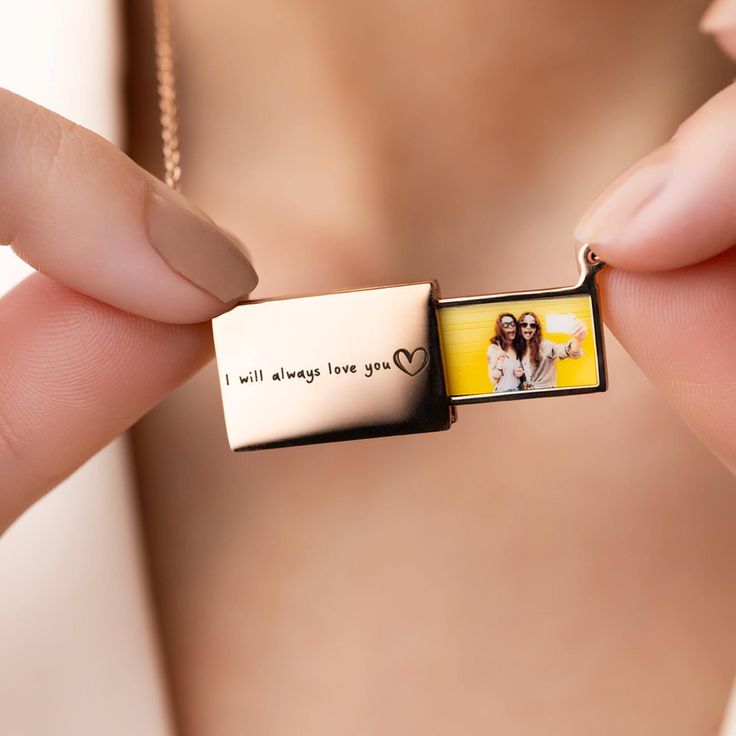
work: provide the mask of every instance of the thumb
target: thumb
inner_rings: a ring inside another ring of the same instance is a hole
[[[736,324],[732,317],[736,309],[736,175],[736,85],[732,85],[714,97],[679,128],[676,137],[623,174],[596,201],[576,229],[577,239],[591,244],[596,253],[613,267],[603,272],[603,317],[627,351],[664,393],[687,422],[726,465],[736,472]]]
[[[662,270],[691,265],[718,254],[736,243],[736,95],[736,84],[732,84],[710,100],[679,127],[673,138],[620,175],[595,201],[576,228],[576,240],[593,244],[597,255],[613,266],[633,270]]]
[[[736,473],[736,319],[736,249],[732,249],[697,266],[660,273],[641,273],[605,268],[601,274],[602,311],[605,321],[622,345],[699,437],[724,464]]]

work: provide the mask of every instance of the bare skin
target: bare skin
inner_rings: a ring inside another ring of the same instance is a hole
[[[736,657],[733,535],[736,507],[733,476],[697,442],[615,342],[609,339],[612,392],[604,397],[514,403],[465,411],[450,433],[232,456],[226,448],[214,370],[209,368],[146,419],[136,433],[143,485],[142,502],[174,698],[183,733],[428,734],[712,734],[724,706]],[[437,276],[446,295],[563,285],[575,279],[569,233],[584,207],[615,171],[671,135],[676,124],[730,78],[731,68],[696,30],[701,2],[512,4],[464,2],[399,10],[394,3],[321,3],[307,11],[222,1],[206,6],[187,0],[178,4],[186,191],[252,248],[264,296]],[[489,450],[502,432],[503,458]],[[157,166],[155,143],[147,161]]]
[[[600,196],[576,229],[608,263],[603,295],[605,318],[650,382],[614,342],[609,357],[616,390],[605,396],[484,407],[464,413],[451,433],[233,456],[226,449],[213,369],[207,369],[145,420],[137,432],[142,508],[174,704],[184,733],[345,733],[682,734],[714,732],[723,710],[734,664],[734,548],[736,443],[736,326],[716,317],[736,310],[736,85],[723,90],[733,73],[694,29],[703,8],[691,0],[632,4],[458,2],[397,8],[396,3],[325,2],[304,7],[185,0],[177,5],[186,188],[192,198],[248,243],[261,275],[260,295],[438,276],[448,294],[570,283],[568,237],[578,213],[615,169],[658,145]],[[206,320],[256,283],[247,252],[186,201],[174,196],[104,140],[0,89],[0,239],[41,269],[0,303],[0,527],[210,359]],[[725,50],[736,57],[736,5],[720,0],[706,22]],[[147,35],[131,34],[131,58],[149,71]],[[156,139],[134,125],[135,154],[144,162]],[[719,464],[676,417],[665,398],[724,465]],[[132,110],[150,114],[143,85]],[[713,94],[669,139],[676,124]]]
[[[508,320],[501,323],[501,327],[510,342],[515,338],[516,334],[516,324],[512,321]]]

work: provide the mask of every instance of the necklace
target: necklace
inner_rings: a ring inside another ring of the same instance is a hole
[[[178,133],[178,112],[176,100],[174,58],[170,0],[153,0],[154,35],[156,74],[164,167],[164,182],[176,191],[180,191],[181,172]]]
[[[604,265],[586,244],[578,253],[579,281],[570,287],[441,299],[437,281],[402,284],[295,297],[263,299],[243,302],[213,320],[212,326],[228,439],[234,451],[445,430],[455,421],[457,405],[600,392],[607,390],[605,350],[596,276]],[[172,189],[180,190],[181,177],[171,9],[169,0],[153,0],[156,67],[165,181]],[[512,343],[518,361],[497,346]]]

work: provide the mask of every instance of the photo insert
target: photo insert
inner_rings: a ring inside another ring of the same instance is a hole
[[[547,392],[564,389],[597,387],[599,383],[593,319],[590,296],[567,296],[444,307],[438,310],[449,395],[454,396],[497,395],[528,391]]]

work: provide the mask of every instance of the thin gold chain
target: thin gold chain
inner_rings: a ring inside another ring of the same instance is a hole
[[[178,129],[178,114],[176,96],[171,11],[169,0],[153,0],[156,71],[162,145],[166,184],[176,191],[180,191],[181,174]]]

